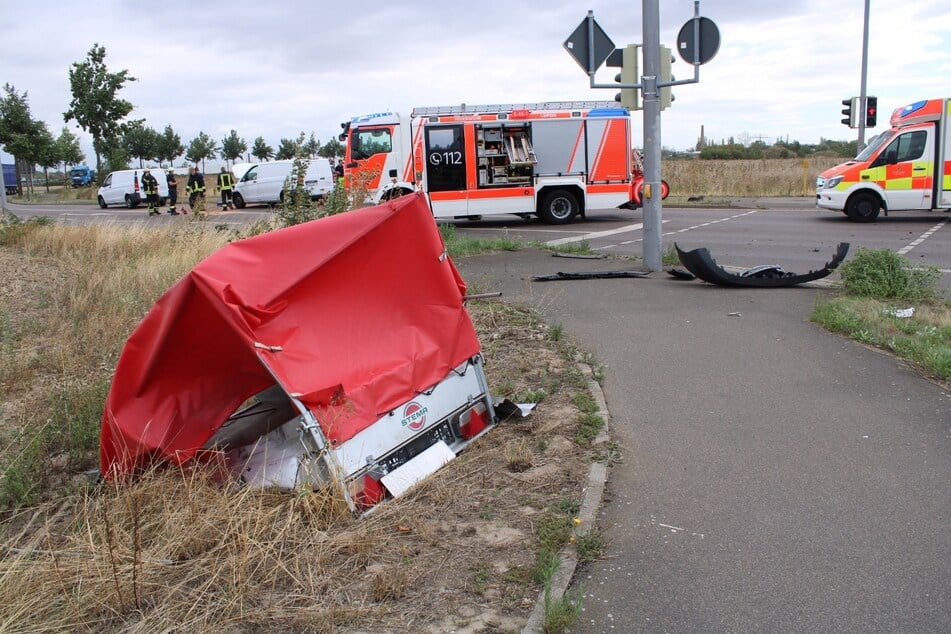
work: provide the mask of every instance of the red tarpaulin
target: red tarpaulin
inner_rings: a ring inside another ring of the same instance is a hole
[[[243,402],[276,382],[315,413],[325,435],[334,445],[344,442],[389,411],[439,382],[455,367],[480,351],[476,334],[463,304],[465,285],[448,256],[426,202],[419,194],[375,207],[361,209],[235,242],[206,258],[162,296],[130,336],[120,357],[103,414],[100,455],[103,474],[116,475],[159,461],[187,462]]]

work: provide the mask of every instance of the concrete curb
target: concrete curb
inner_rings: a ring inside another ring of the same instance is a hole
[[[546,613],[549,602],[563,599],[577,567],[578,559],[573,546],[567,545],[559,553],[560,563],[552,578],[550,588],[541,591],[526,624],[522,630],[522,634],[540,634],[544,632]],[[594,528],[598,512],[602,503],[607,476],[607,465],[603,462],[593,462],[590,467],[588,478],[578,516],[580,523],[575,530],[575,536],[584,536]],[[588,380],[588,389],[598,405],[598,414],[605,422],[604,427],[592,442],[592,446],[596,447],[605,443],[609,440],[610,417],[600,384],[594,379],[592,369],[587,364],[579,362],[579,367]]]

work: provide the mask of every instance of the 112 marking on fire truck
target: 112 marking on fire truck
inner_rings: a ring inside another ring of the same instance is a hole
[[[537,103],[473,106],[469,105],[415,108],[409,116],[389,112],[355,117],[344,124],[340,140],[346,142],[345,164],[348,183],[365,183],[375,204],[419,189],[425,192],[435,218],[452,218],[512,214],[524,217],[534,215],[551,224],[564,224],[576,216],[584,216],[586,210],[636,206],[636,189],[641,182],[632,168],[630,112],[613,102],[541,102]]]

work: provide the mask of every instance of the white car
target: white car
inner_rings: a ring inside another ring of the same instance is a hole
[[[234,207],[241,208],[248,204],[275,204],[283,201],[287,181],[291,175],[294,160],[283,160],[254,164],[238,180],[233,195]],[[325,158],[308,159],[308,167],[305,177],[305,187],[309,190],[312,201],[319,199],[332,191],[334,181],[329,161]]]
[[[127,208],[134,208],[145,201],[145,194],[142,188],[141,180],[145,169],[113,171],[107,176],[98,190],[97,201],[100,207],[104,209],[111,205],[123,204]],[[147,168],[158,181],[158,192],[160,205],[164,205],[169,194],[165,170],[161,168]]]

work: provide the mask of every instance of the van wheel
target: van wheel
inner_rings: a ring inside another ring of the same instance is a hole
[[[234,193],[232,199],[235,207],[239,209],[243,209],[246,205],[241,194],[239,193]]]
[[[132,195],[127,194],[125,197],[125,204],[126,208],[130,209],[134,208],[138,205]]]
[[[861,192],[852,196],[847,203],[846,214],[852,220],[858,222],[874,222],[879,215],[881,206],[878,198],[873,194],[866,192]]]
[[[103,197],[100,195],[97,200],[98,200],[99,207],[102,209],[106,209],[107,205]]]
[[[576,215],[580,212],[580,206],[575,196],[567,190],[557,189],[546,194],[538,210],[539,217],[548,224],[564,224],[568,222]]]

